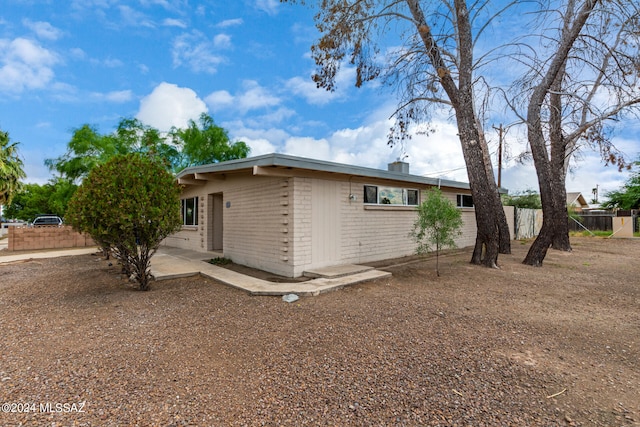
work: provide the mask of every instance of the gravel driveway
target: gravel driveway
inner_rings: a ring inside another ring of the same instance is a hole
[[[87,255],[0,265],[0,384],[0,425],[101,426],[302,426],[503,426],[611,426],[640,425],[640,240],[575,238],[573,254],[550,251],[542,269],[520,264],[529,245],[513,242],[514,255],[500,257],[500,271],[468,265],[469,250],[457,251],[441,259],[441,277],[435,277],[434,260],[386,263],[393,277],[285,304],[279,297],[255,297],[200,277],[153,283],[151,292],[140,292],[118,275],[118,268],[96,256]]]

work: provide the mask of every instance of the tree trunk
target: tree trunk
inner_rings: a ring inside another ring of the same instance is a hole
[[[499,237],[499,254],[511,254],[511,236],[509,227],[499,193],[497,184],[492,178],[489,184],[493,187],[491,191],[496,193],[498,197],[493,199],[496,204],[495,210],[497,216]],[[483,131],[479,133],[481,144],[483,148],[485,171],[487,177],[493,177],[494,175],[493,166],[491,162],[488,146],[484,137],[484,133]],[[481,125],[478,123],[478,129],[481,129]]]
[[[497,269],[497,262],[500,246],[500,213],[506,221],[493,176],[487,176],[484,160],[485,152],[489,148],[481,142],[480,135],[475,120],[471,119],[473,115],[467,111],[472,109],[471,99],[461,96],[462,103],[456,108],[456,113],[463,154],[466,162],[468,176],[475,208],[475,214],[477,229],[476,243],[472,256],[471,263]]]
[[[550,88],[549,100],[550,106],[549,113],[550,165],[550,173],[551,187],[553,192],[550,196],[553,200],[551,207],[553,211],[551,220],[552,228],[552,248],[557,250],[570,251],[569,232],[566,193],[566,174],[568,158],[567,153],[567,142],[564,135],[562,115],[563,109],[562,95],[563,83],[566,73],[566,61],[561,66]],[[568,31],[565,23],[564,34]]]
[[[557,209],[554,215],[554,224],[552,241],[551,245],[552,249],[569,252],[573,251],[572,250],[569,237],[569,217],[566,205],[566,188],[564,178],[558,187],[558,194],[555,194],[556,200],[554,205]]]
[[[456,18],[459,56],[458,79],[456,83],[447,67],[422,10],[419,0],[406,0],[429,59],[439,78],[442,86],[450,100],[455,112],[460,139],[475,207],[477,230],[476,243],[471,262],[493,268],[497,267],[501,238],[509,235],[507,224],[492,169],[486,165],[489,158],[488,147],[479,129],[474,103],[473,54],[473,41],[470,18],[466,2],[462,0],[454,0]]]
[[[150,261],[151,256],[149,248],[145,244],[138,246],[135,261],[136,278],[139,284],[140,290],[145,291],[150,290],[150,275],[149,271]]]
[[[527,113],[528,137],[538,179],[543,210],[543,226],[538,236],[532,245],[523,263],[534,266],[541,266],[548,248],[554,243],[559,249],[570,250],[568,234],[568,220],[566,208],[565,169],[566,143],[562,131],[562,82],[565,76],[567,57],[594,7],[598,4],[599,0],[588,0],[580,4],[580,10],[574,14],[575,2],[568,2],[561,39],[556,52],[552,57],[547,71],[533,91],[529,101]],[[549,94],[549,133],[551,157],[547,148],[542,121],[542,106]]]

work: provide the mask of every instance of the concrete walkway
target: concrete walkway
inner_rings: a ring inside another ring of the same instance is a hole
[[[197,275],[202,275],[223,283],[246,291],[253,295],[277,295],[296,294],[302,296],[314,296],[326,292],[362,282],[390,277],[392,273],[376,270],[370,267],[355,265],[343,265],[314,270],[309,273],[314,279],[303,282],[280,283],[259,279],[204,262],[212,258],[212,254],[184,250],[162,246],[151,259],[151,273],[157,281]],[[9,263],[24,262],[36,259],[89,254],[98,252],[96,247],[80,248],[45,251],[5,255],[0,252],[0,265]]]
[[[362,282],[390,277],[392,273],[376,270],[370,267],[355,265],[343,265],[313,270],[310,274],[314,279],[303,282],[279,283],[256,278],[205,262],[212,258],[211,254],[197,252],[166,247],[159,249],[151,261],[151,272],[157,280],[163,280],[200,274],[226,284],[246,291],[253,295],[284,295],[293,293],[302,296],[308,295],[313,296],[326,292]]]

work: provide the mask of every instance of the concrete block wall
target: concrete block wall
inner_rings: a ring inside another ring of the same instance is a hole
[[[360,263],[411,255],[415,253],[416,244],[409,235],[417,218],[416,208],[407,206],[387,206],[367,205],[363,204],[363,184],[343,183],[340,198],[346,201],[342,206],[342,213],[345,223],[343,224],[342,249],[343,258],[345,263]],[[463,227],[461,229],[462,234],[455,239],[459,248],[475,245],[476,229],[475,214],[473,209],[462,208]],[[457,194],[444,192],[445,196],[455,203]],[[355,196],[355,200],[349,198],[350,193]]]
[[[224,256],[235,262],[286,276],[292,276],[293,232],[293,217],[292,213],[293,187],[290,179],[275,177],[260,177],[245,185],[230,188],[224,194]]]
[[[64,226],[60,227],[9,227],[8,249],[13,251],[24,250],[51,249],[80,247],[95,246],[95,242],[87,235],[75,231],[69,226]]]
[[[292,237],[291,245],[292,247],[292,254],[291,263],[293,267],[292,274],[293,277],[301,276],[304,271],[312,262],[312,182],[313,180],[309,178],[294,178],[290,180],[293,182]]]
[[[198,225],[194,226],[183,226],[181,230],[176,233],[165,238],[160,246],[165,246],[176,247],[196,251],[206,251],[206,230],[205,228],[206,224],[207,192],[203,186],[188,189],[181,194],[181,198],[189,198],[198,197]]]
[[[336,185],[326,185],[329,181],[312,177],[272,177],[247,175],[210,181],[205,185],[186,188],[181,197],[199,197],[199,226],[185,227],[179,232],[165,240],[164,244],[203,252],[207,250],[208,194],[223,193],[223,255],[237,263],[285,276],[296,277],[317,264],[318,254],[313,254],[313,229],[317,233],[317,223],[314,229],[314,185],[337,188],[337,204],[339,225],[328,230],[333,233],[338,230],[337,237],[340,242],[335,252],[340,258],[332,263],[361,263],[414,254],[416,245],[409,236],[417,216],[416,208],[411,206],[365,205],[363,201],[364,182],[330,181]],[[462,208],[463,232],[456,240],[458,247],[467,247],[475,244],[476,232],[475,211],[471,208]],[[443,189],[444,194],[455,204],[457,191]],[[327,213],[333,213],[333,207]]]

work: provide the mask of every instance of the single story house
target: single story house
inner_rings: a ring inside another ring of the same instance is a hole
[[[461,209],[464,222],[463,233],[457,240],[459,248],[475,244],[476,226],[471,192],[467,183],[409,175],[409,164],[402,162],[391,163],[388,171],[279,154],[270,154],[260,156],[188,168],[178,174],[177,179],[182,188],[181,202],[183,223],[182,230],[164,240],[164,245],[212,253],[212,257],[223,256],[234,262],[288,277],[299,277],[307,270],[334,265],[363,263],[414,254],[416,245],[408,235],[417,217],[416,207],[421,201],[424,190],[439,186],[445,195]]]
[[[589,210],[589,205],[583,195],[579,192],[567,192],[566,196],[567,200],[567,207],[573,207],[576,212],[580,212],[586,209]]]

